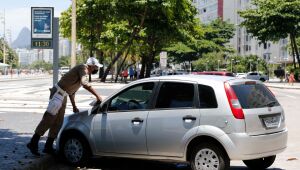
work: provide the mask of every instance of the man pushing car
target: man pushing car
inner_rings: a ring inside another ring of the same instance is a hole
[[[50,98],[47,109],[44,114],[42,119],[39,123],[35,130],[35,132],[27,146],[31,153],[35,155],[40,156],[38,149],[38,143],[41,136],[49,129],[48,137],[43,151],[44,153],[53,154],[55,153],[55,149],[53,149],[53,143],[58,134],[63,122],[66,107],[67,99],[68,95],[73,107],[73,112],[75,113],[80,112],[75,103],[75,94],[81,86],[91,93],[96,97],[97,101],[101,103],[102,99],[88,82],[87,75],[92,74],[97,74],[99,67],[103,67],[94,57],[90,57],[85,64],[81,64],[74,67],[67,73],[62,77],[58,83],[53,86],[50,93]]]

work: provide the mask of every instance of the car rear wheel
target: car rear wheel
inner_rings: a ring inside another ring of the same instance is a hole
[[[61,148],[61,152],[60,152],[62,155],[64,160],[68,163],[75,166],[84,165],[85,165],[90,157],[90,153],[88,145],[86,141],[79,135],[68,135],[70,136],[66,136],[62,142]]]
[[[272,156],[256,159],[250,160],[243,160],[244,163],[248,168],[253,169],[265,169],[269,167],[274,163],[276,156],[276,155]]]
[[[226,153],[216,145],[207,143],[203,143],[194,148],[194,149],[191,154],[191,158],[190,162],[191,164],[191,168],[194,170],[225,170],[229,169],[230,165],[230,161]]]

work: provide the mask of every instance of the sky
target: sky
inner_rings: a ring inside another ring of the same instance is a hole
[[[55,17],[59,17],[61,12],[65,10],[69,7],[71,6],[72,1],[70,0],[0,0],[0,16],[3,16],[4,10],[5,12],[5,17],[6,25],[5,23],[6,30],[10,30],[11,31],[12,41],[16,39],[22,28],[26,27],[30,29],[31,19],[31,7],[54,7],[54,15]],[[0,37],[3,37],[3,24],[4,23],[0,22]]]

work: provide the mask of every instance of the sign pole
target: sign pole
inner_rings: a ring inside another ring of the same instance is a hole
[[[55,17],[53,20],[53,85],[54,85],[58,82],[58,78],[59,62],[59,18]]]

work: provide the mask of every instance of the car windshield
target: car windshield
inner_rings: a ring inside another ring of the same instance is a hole
[[[277,100],[265,86],[261,84],[243,84],[241,85],[233,85],[232,87],[234,90],[237,96],[242,107],[243,108],[245,109],[258,108],[268,107],[279,106],[279,104]]]

